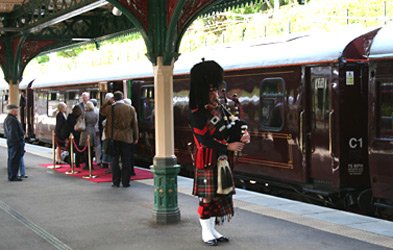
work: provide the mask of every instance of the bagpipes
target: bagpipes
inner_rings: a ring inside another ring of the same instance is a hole
[[[222,101],[217,100],[216,103],[207,105],[205,108],[209,110],[213,117],[209,121],[209,126],[215,126],[212,129],[218,130],[221,138],[225,139],[227,143],[236,142],[240,142],[242,137],[248,128],[248,124],[241,120],[240,119],[240,102],[236,94],[231,98],[234,104],[235,113],[232,113],[228,103],[228,99],[226,95],[225,89],[222,90]],[[235,189],[234,181],[232,172],[227,155],[222,155],[218,157],[217,166],[217,194],[226,195],[234,193]],[[239,152],[235,152],[235,157],[239,157]]]
[[[208,126],[212,129],[216,129],[220,133],[220,137],[224,139],[229,143],[234,142],[240,142],[242,137],[248,128],[248,124],[240,119],[240,102],[236,94],[232,96],[231,100],[234,104],[234,112],[231,111],[225,89],[223,89],[222,92],[221,101],[217,100],[215,103],[206,105],[205,108],[211,113],[212,117],[209,121]]]

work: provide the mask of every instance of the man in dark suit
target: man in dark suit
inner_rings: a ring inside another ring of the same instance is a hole
[[[24,139],[24,131],[21,123],[17,120],[18,112],[18,106],[11,104],[7,106],[8,114],[4,122],[4,133],[7,139],[8,155],[7,167],[8,171],[8,181],[21,181],[22,179],[18,177],[18,173],[22,157],[24,153],[25,142]]]

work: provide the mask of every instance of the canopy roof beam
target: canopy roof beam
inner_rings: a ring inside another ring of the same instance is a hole
[[[7,16],[5,25],[0,30],[4,32],[18,32],[31,33],[38,32],[45,28],[69,19],[87,12],[107,4],[107,0],[83,0],[61,1],[45,0],[47,1],[37,0],[30,0],[29,2],[23,5]]]

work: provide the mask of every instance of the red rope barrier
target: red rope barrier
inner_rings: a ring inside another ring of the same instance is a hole
[[[87,149],[88,145],[85,145],[83,149],[81,150],[76,143],[75,140],[72,140],[75,150],[79,152],[80,153],[85,152]]]

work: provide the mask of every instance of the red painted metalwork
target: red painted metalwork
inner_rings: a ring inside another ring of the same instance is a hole
[[[148,5],[148,1],[144,0],[119,0],[120,4],[121,4],[133,14],[142,25],[146,32],[147,32],[148,26],[148,9],[149,11]]]
[[[168,0],[167,7],[167,24],[168,26],[171,20],[176,7],[178,3],[178,0]]]
[[[31,40],[29,41],[25,41],[24,45],[21,52],[21,63],[25,65],[26,64],[35,56],[39,54],[44,49],[57,43],[57,41],[53,40]]]
[[[201,0],[197,1],[193,0],[188,0],[185,4],[185,5],[179,19],[178,24],[178,29],[181,30],[195,17],[196,13],[200,12],[203,8],[207,6],[212,4],[215,0]]]
[[[15,56],[17,53],[18,47],[22,38],[20,37],[18,37],[12,40],[12,54]]]

